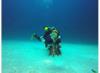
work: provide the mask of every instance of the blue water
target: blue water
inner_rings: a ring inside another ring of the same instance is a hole
[[[98,72],[98,1],[96,0],[12,0],[10,1],[6,0],[2,0],[2,65],[3,73],[92,73],[91,69],[93,69]],[[31,39],[31,37],[34,32],[40,36],[44,35],[43,27],[47,25],[56,27],[60,31],[62,40],[61,45],[62,56],[56,56],[54,57],[48,56],[48,51],[45,47],[43,43]]]

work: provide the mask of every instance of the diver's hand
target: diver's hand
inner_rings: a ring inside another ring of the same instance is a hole
[[[31,40],[37,39],[35,37],[36,33],[33,33],[31,37]]]
[[[40,35],[39,37],[37,34],[33,33],[31,40],[32,38],[32,40],[35,39],[39,41],[41,41]]]

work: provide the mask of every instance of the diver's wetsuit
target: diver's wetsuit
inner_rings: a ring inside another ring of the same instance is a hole
[[[55,50],[56,55],[61,55],[60,47],[62,46],[58,45],[61,43],[61,38],[57,38],[55,44],[53,41],[50,36],[50,35],[52,32],[52,30],[50,30],[46,32],[45,33],[43,37],[45,40],[45,45],[47,48],[49,44],[52,44],[57,45],[57,49],[56,47]],[[52,46],[51,46],[47,49],[49,49],[49,55],[52,55]],[[58,35],[59,37],[59,34]]]
[[[60,44],[61,42],[61,38],[58,38],[59,37],[59,33],[57,39],[56,40],[54,43],[53,40],[51,38],[50,34],[52,33],[52,29],[47,30],[49,31],[45,31],[45,33],[43,37],[41,37],[45,40],[44,44],[45,42],[45,47],[47,47],[49,51],[49,55],[52,55],[53,52],[52,51],[53,46],[50,44],[56,45],[58,47],[53,49],[55,49],[55,54],[57,55],[61,55],[60,46],[61,48]],[[33,36],[39,41],[43,41],[42,40],[38,35],[34,34]],[[49,44],[49,49],[48,47]]]

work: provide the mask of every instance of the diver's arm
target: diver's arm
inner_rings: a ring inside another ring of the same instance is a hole
[[[34,33],[32,36],[32,38],[34,38],[41,42],[45,42],[45,40],[43,36],[41,36],[41,37],[37,35]]]
[[[61,42],[61,36],[58,36],[58,40],[57,40],[60,44]]]
[[[41,38],[37,35],[34,33],[32,36],[32,38],[34,38],[38,40],[39,41],[41,41]]]

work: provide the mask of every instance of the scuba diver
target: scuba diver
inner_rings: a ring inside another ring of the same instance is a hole
[[[44,42],[46,49],[47,47],[49,51],[49,55],[53,55],[51,56],[57,55],[61,55],[61,51],[60,50],[61,47],[60,42],[61,44],[60,32],[54,27],[50,27],[46,26],[43,28],[44,30],[45,31],[43,36],[39,37],[38,35],[34,34],[33,33],[33,37],[37,39],[39,41]]]

